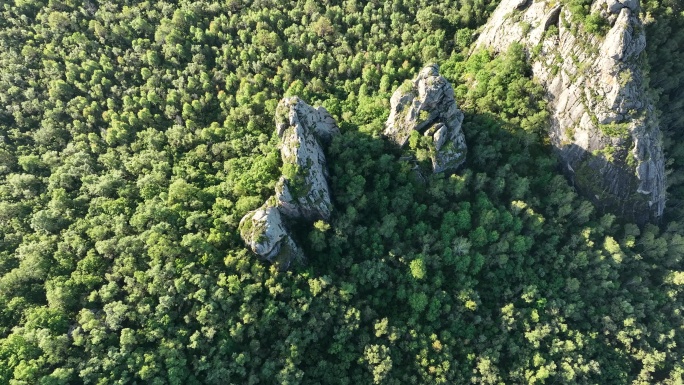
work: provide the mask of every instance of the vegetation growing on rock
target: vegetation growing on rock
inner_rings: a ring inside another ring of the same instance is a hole
[[[563,4],[545,1],[523,2],[516,0],[506,0],[501,2],[475,43],[477,47],[487,47],[496,51],[505,51],[509,46],[522,43],[525,50],[530,53],[534,75],[544,87],[551,111],[550,128],[548,134],[560,158],[564,171],[580,191],[602,191],[601,195],[591,193],[584,195],[600,206],[612,207],[615,212],[640,223],[661,218],[664,212],[666,197],[666,179],[662,137],[639,58],[646,45],[646,41],[637,1],[597,0],[589,3],[573,1]],[[591,178],[588,185],[583,184],[586,180],[574,174],[573,169],[589,167],[598,178]],[[613,147],[624,156],[605,156],[595,159],[596,154],[612,154]],[[631,151],[635,163],[626,163],[626,153]],[[547,34],[547,29],[557,25],[558,34]],[[606,28],[597,27],[595,20],[602,20]]]
[[[585,200],[560,174],[545,138],[546,111],[542,88],[534,82],[523,51],[515,47],[495,57],[486,51],[466,58],[475,29],[483,24],[496,4],[488,1],[340,1],[318,2],[228,1],[84,2],[27,0],[4,2],[0,8],[0,384],[217,384],[284,383],[321,384],[540,383],[675,384],[682,379],[683,288],[682,169],[682,17],[678,2],[642,2],[650,75],[671,168],[668,207],[662,224],[636,226]],[[329,168],[332,214],[328,220],[292,225],[292,235],[309,263],[286,271],[256,259],[240,237],[239,220],[272,196],[283,166],[274,121],[279,99],[294,95],[326,108],[341,126],[325,153]],[[428,63],[440,63],[440,73],[454,86],[469,157],[456,174],[420,176],[398,148],[380,136],[389,113],[391,93]]]

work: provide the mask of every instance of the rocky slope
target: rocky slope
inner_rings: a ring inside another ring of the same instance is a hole
[[[550,133],[551,141],[560,156],[563,168],[578,190],[600,206],[620,211],[626,218],[642,223],[648,220],[657,220],[662,216],[665,204],[665,174],[660,132],[652,104],[645,93],[644,77],[638,62],[646,43],[637,0],[595,0],[590,8],[594,17],[600,16],[606,31],[587,32],[586,24],[574,17],[566,6],[555,1],[503,0],[477,39],[476,48],[489,47],[499,52],[518,42],[524,46],[532,63],[534,76],[545,87],[552,114]]]
[[[461,127],[464,115],[458,108],[454,98],[454,92],[450,83],[439,74],[439,69],[437,65],[429,65],[422,69],[414,80],[406,83],[396,90],[391,98],[391,108],[390,115],[386,123],[384,134],[400,146],[404,146],[414,130],[432,138],[429,150],[434,172],[452,171],[459,167],[465,160],[467,149],[464,136]]]
[[[328,174],[323,145],[329,144],[334,135],[340,134],[335,121],[323,107],[313,108],[297,97],[290,97],[282,99],[276,109],[276,131],[281,140],[281,156],[283,163],[283,174],[276,185],[274,197],[269,198],[263,206],[256,210],[248,212],[240,221],[240,235],[251,250],[263,259],[276,263],[282,269],[286,269],[294,262],[304,260],[304,254],[291,236],[287,221],[293,219],[312,221],[321,219],[328,220],[332,209],[330,191],[327,180]]]

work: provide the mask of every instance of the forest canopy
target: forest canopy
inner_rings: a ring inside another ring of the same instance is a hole
[[[474,35],[498,3],[490,0],[289,1],[229,0],[132,1],[12,0],[0,5],[0,384],[359,384],[530,383],[679,384],[684,376],[684,204],[684,94],[684,16],[680,0],[641,2],[648,42],[644,63],[664,134],[670,181],[666,219],[639,227],[582,199],[562,175],[545,136],[548,117],[542,89],[533,79],[521,46],[503,53],[469,52]],[[270,197],[282,168],[273,118],[279,99],[294,95],[329,110],[342,130],[327,150],[334,210],[330,221],[298,226],[294,234],[307,256],[307,264],[284,272],[258,260],[239,238],[238,221]],[[427,63],[439,63],[441,74],[453,83],[468,145],[467,163],[455,175],[425,174],[429,159],[414,147],[414,159],[379,135],[388,116],[390,94]],[[573,7],[588,7],[588,1],[571,1]]]

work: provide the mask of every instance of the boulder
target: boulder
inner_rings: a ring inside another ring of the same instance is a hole
[[[239,229],[241,237],[252,251],[263,259],[270,262],[277,264],[280,269],[286,269],[294,262],[301,261],[304,257],[302,252],[290,235],[288,228],[278,208],[271,205],[272,202],[268,202],[257,210],[251,211],[242,218],[239,225]]]
[[[453,171],[465,162],[467,148],[461,126],[464,116],[457,106],[451,84],[439,74],[439,67],[435,64],[424,67],[412,82],[407,82],[395,91],[390,100],[391,108],[389,117],[385,125],[384,135],[400,146],[404,146],[414,130],[426,136],[432,137],[432,143],[429,149],[434,172]]]
[[[533,75],[545,88],[551,111],[550,138],[565,171],[579,192],[601,207],[622,213],[627,219],[642,223],[662,217],[665,204],[665,166],[661,135],[653,104],[645,89],[645,78],[638,61],[646,43],[637,0],[594,0],[591,11],[602,16],[609,27],[605,33],[589,33],[573,19],[569,9],[555,1],[530,1],[521,6],[519,0],[503,0],[483,29],[475,44],[476,48],[488,48],[500,53],[516,42],[523,45],[532,64]]]

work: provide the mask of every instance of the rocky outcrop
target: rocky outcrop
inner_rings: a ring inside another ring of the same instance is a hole
[[[263,259],[275,263],[282,269],[287,269],[292,263],[305,259],[302,251],[291,236],[287,221],[299,219],[310,221],[330,219],[332,208],[329,185],[327,181],[328,173],[323,146],[330,143],[339,130],[333,118],[323,107],[313,108],[297,97],[282,99],[276,109],[276,131],[281,140],[280,152],[283,163],[282,175],[276,185],[275,196],[270,198],[262,207],[246,214],[240,222],[240,235],[251,250]]]
[[[333,118],[324,107],[313,107],[307,104],[297,96],[282,98],[276,110],[276,127],[278,136],[282,138],[288,128],[293,127],[299,124],[311,131],[322,144],[327,145],[332,141],[332,138],[340,133],[337,124]]]
[[[437,65],[429,65],[421,70],[416,78],[397,89],[392,96],[390,101],[391,107],[390,115],[386,123],[384,134],[400,146],[404,146],[410,138],[412,132],[416,131],[432,138],[429,150],[434,172],[453,171],[465,162],[467,148],[461,127],[463,120],[463,113],[459,110],[455,101],[453,88],[449,82],[439,74],[439,69]]]
[[[334,120],[326,110],[322,107],[315,109],[296,97],[282,99],[276,110],[276,122],[277,132],[281,139],[281,156],[283,163],[283,174],[276,186],[276,195],[280,211],[289,217],[306,219],[312,221],[319,219],[329,220],[332,207],[327,179],[327,167],[322,144],[330,141],[334,135],[338,134],[339,130]]]
[[[294,262],[301,261],[304,257],[302,251],[292,238],[283,217],[277,207],[273,207],[268,201],[264,206],[245,215],[240,222],[240,235],[251,250],[265,260],[277,264],[282,269],[286,269]]]
[[[600,16],[607,28],[603,37],[600,31],[588,33],[584,24],[576,20],[567,8],[555,1],[503,0],[481,32],[475,47],[489,47],[499,52],[518,42],[524,46],[532,64],[534,76],[545,87],[552,114],[550,132],[551,141],[560,156],[563,168],[579,191],[600,206],[618,210],[628,218],[641,223],[661,218],[665,205],[665,173],[660,131],[655,117],[654,108],[644,89],[644,78],[637,61],[646,44],[636,0],[595,0],[591,8],[594,18]]]

